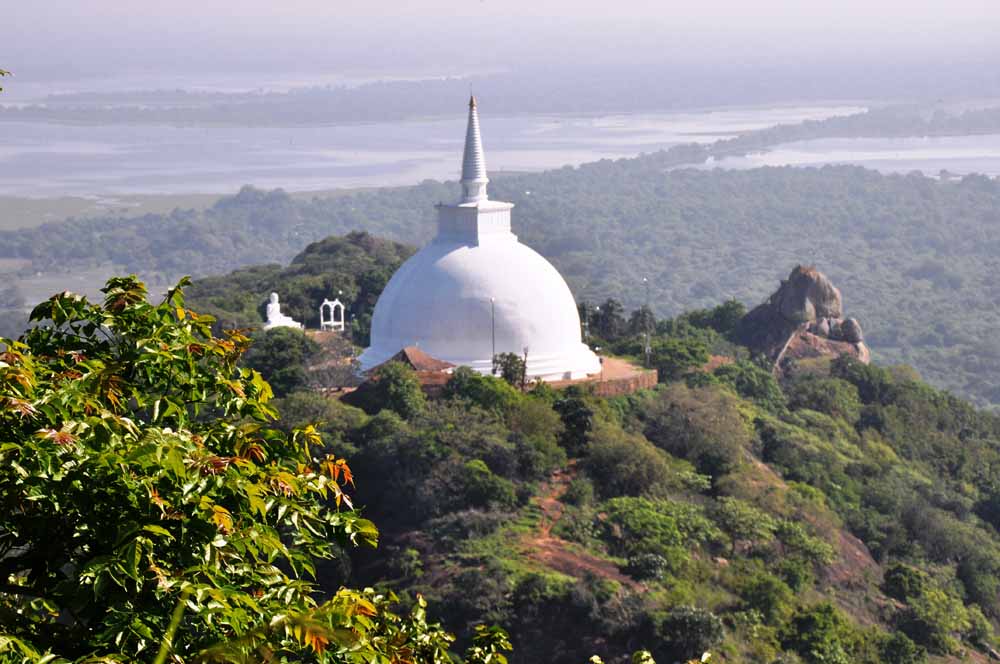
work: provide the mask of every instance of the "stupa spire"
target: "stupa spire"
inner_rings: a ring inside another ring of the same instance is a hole
[[[488,180],[480,130],[476,98],[472,95],[469,102],[469,112],[462,167],[461,181],[463,192],[462,203],[472,203],[488,199],[486,189]]]

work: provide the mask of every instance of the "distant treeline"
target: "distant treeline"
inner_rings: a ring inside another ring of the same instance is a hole
[[[585,68],[548,70],[542,75],[530,70],[466,77],[374,82],[353,87],[337,86],[301,88],[286,92],[212,93],[163,90],[50,96],[44,103],[0,109],[0,121],[24,121],[69,124],[155,124],[221,126],[316,126],[340,123],[389,121],[456,114],[472,89],[488,103],[491,115],[632,113],[784,103],[789,98],[817,104],[833,99],[927,99],[922,89],[928,86],[929,71],[908,72],[882,79],[874,69],[845,82],[843,72],[749,69],[727,70],[697,65],[678,68],[659,66],[622,68],[589,66]],[[985,66],[982,74],[971,71],[960,81],[934,80],[934,97],[968,97],[972,85],[980,97],[1000,96],[1000,88]]]
[[[970,110],[959,113],[950,113],[940,109],[928,110],[918,106],[905,105],[880,108],[852,115],[832,117],[822,120],[809,120],[794,124],[783,124],[746,133],[738,137],[717,142],[711,148],[712,156],[719,157],[745,154],[788,142],[825,138],[895,137],[964,135],[994,133],[1000,133],[1000,107],[994,107]]]

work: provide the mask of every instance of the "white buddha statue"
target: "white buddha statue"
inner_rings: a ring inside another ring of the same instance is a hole
[[[272,292],[266,310],[267,320],[264,326],[265,330],[281,327],[290,327],[298,329],[303,329],[303,325],[282,313],[280,309],[279,297],[277,293]]]

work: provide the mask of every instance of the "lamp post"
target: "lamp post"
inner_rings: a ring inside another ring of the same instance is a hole
[[[491,312],[491,350],[492,348],[491,362],[495,361],[496,354],[495,337],[495,298],[490,296]]]
[[[643,276],[642,280],[645,291],[645,302],[644,306],[646,310],[643,317],[644,337],[644,345],[645,365],[647,369],[651,367],[651,342],[649,321],[646,320],[645,315],[651,315],[649,292],[649,282],[647,278]]]
[[[527,383],[527,371],[529,350],[531,349],[526,344],[523,348],[523,363],[521,381],[521,392],[525,391]]]

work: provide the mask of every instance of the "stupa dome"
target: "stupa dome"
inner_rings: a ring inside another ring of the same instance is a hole
[[[440,205],[438,236],[401,266],[390,280],[376,304],[372,320],[371,345],[360,357],[362,371],[367,371],[390,359],[406,346],[415,346],[432,357],[489,374],[494,353],[528,354],[527,376],[549,380],[580,378],[600,371],[599,359],[581,340],[580,321],[575,301],[566,281],[546,259],[519,241],[509,228],[512,204],[488,200],[486,171],[475,99],[471,99],[462,175],[463,198],[457,205]]]

